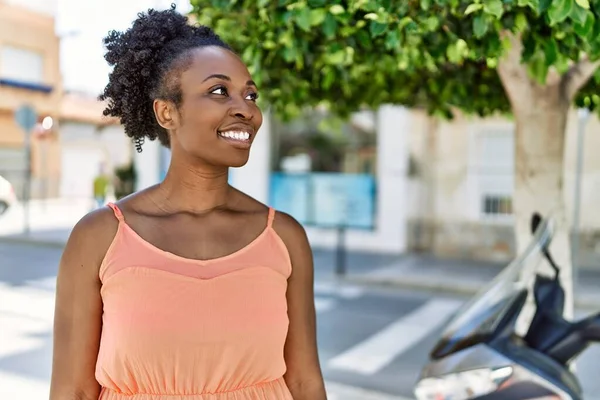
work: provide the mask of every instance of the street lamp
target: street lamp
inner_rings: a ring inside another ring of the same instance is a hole
[[[42,166],[43,176],[41,176],[41,181],[43,197],[44,200],[42,204],[45,211],[48,197],[49,185],[49,170],[47,161],[48,159],[48,144],[54,124],[54,119],[50,116],[45,116],[42,120],[42,122],[37,124],[35,131],[35,136],[38,141],[40,148],[40,163]]]
[[[42,128],[46,131],[52,129],[53,123],[53,118],[49,116],[47,116],[43,119],[42,124]]]

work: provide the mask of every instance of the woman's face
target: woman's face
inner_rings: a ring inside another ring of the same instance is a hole
[[[193,49],[192,64],[181,74],[180,81],[182,96],[182,101],[171,131],[171,148],[174,154],[181,151],[196,160],[212,166],[235,167],[243,166],[248,160],[250,147],[262,123],[262,114],[256,103],[257,89],[246,67],[239,57],[230,51],[216,46]]]

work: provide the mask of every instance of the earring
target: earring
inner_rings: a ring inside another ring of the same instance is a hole
[[[142,152],[142,145],[144,144],[145,138],[143,137],[137,137],[133,140],[137,152],[140,153]]]

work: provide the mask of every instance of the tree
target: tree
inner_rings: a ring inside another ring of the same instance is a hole
[[[515,120],[516,166],[514,205],[518,249],[522,249],[529,239],[529,218],[534,209],[545,214],[553,213],[561,227],[553,242],[553,251],[558,264],[570,267],[570,245],[563,193],[563,154],[568,110],[573,104],[595,110],[600,103],[598,94],[600,45],[600,0],[237,0],[192,0],[193,12],[199,22],[210,25],[239,52],[262,89],[261,94],[276,114],[285,117],[295,116],[303,106],[324,105],[342,116],[363,107],[373,108],[386,103],[425,108],[432,114],[451,118],[455,110],[485,116],[497,113],[511,113]],[[572,285],[570,268],[563,275],[567,288]]]

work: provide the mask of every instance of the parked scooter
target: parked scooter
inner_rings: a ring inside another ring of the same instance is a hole
[[[424,367],[415,388],[415,394],[418,400],[527,400],[540,399],[582,400],[582,391],[578,379],[570,370],[570,365],[591,343],[600,341],[600,313],[575,322],[564,320],[563,313],[565,295],[559,279],[560,271],[548,249],[553,236],[553,222],[535,214],[532,218],[533,239],[527,249],[511,263],[486,287],[460,310],[450,322],[430,355],[430,362]],[[527,334],[517,335],[517,321],[523,312],[529,294],[535,299],[535,314],[524,330]],[[552,267],[553,277],[541,275],[537,270],[544,264],[544,260]]]

